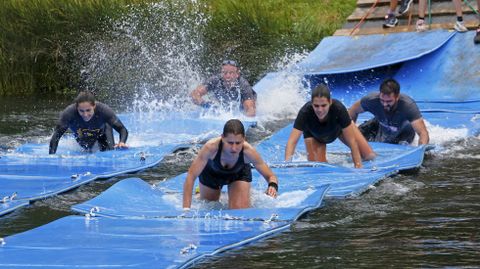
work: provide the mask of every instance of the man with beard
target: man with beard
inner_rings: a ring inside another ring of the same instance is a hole
[[[362,98],[351,106],[349,110],[349,114],[353,121],[356,121],[359,114],[367,111],[373,114],[374,118],[365,122],[358,127],[368,141],[382,142],[396,144],[411,144],[416,134],[419,136],[418,143],[420,145],[429,143],[429,134],[427,130],[421,114],[414,100],[410,97],[400,93],[400,85],[396,80],[389,78],[382,82],[379,93],[372,93]]]

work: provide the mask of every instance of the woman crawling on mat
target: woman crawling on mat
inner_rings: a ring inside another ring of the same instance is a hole
[[[192,163],[190,167],[184,184],[183,197],[183,208],[188,210],[191,206],[192,198],[192,193],[195,179],[199,177],[200,199],[211,201],[218,201],[220,197],[222,187],[228,184],[228,205],[230,209],[246,208],[250,207],[250,191],[252,178],[251,165],[252,163],[268,183],[266,194],[275,198],[278,190],[278,181],[275,175],[263,160],[255,148],[245,141],[245,131],[242,122],[236,119],[230,119],[224,126],[223,133],[220,137],[209,140],[201,149],[198,155]]]
[[[366,140],[352,121],[345,106],[339,101],[330,97],[330,90],[326,85],[321,84],[312,91],[311,100],[304,105],[300,110],[295,121],[286,146],[285,157],[285,161],[290,161],[294,153],[298,141],[303,132],[303,135],[309,161],[326,162],[326,144],[333,142],[336,138],[340,138],[340,140],[350,148],[355,168],[362,168],[362,159],[367,160],[373,159],[376,155]]]
[[[128,136],[128,132],[124,125],[118,118],[110,107],[100,102],[96,102],[93,93],[86,91],[82,91],[77,97],[74,103],[68,106],[60,115],[60,119],[56,126],[50,141],[49,154],[56,154],[59,141],[68,128],[70,129],[79,145],[86,151],[90,151],[97,141],[100,151],[111,150],[115,148],[127,148],[126,141]],[[120,134],[120,141],[117,145],[114,142],[112,127]]]

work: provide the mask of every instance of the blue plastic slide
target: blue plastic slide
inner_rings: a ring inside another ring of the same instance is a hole
[[[320,43],[299,66],[303,68],[304,74],[318,75],[346,73],[365,70],[390,65],[407,61],[421,57],[439,48],[453,36],[455,32],[443,31],[429,31],[422,33],[409,32],[383,35],[353,36],[334,36],[324,38]]]
[[[171,197],[182,193],[166,193],[151,186],[139,179],[131,178],[117,183],[99,196],[75,207],[75,211],[88,212],[86,217],[67,217],[27,232],[5,238],[0,250],[0,267],[16,268],[36,266],[47,267],[79,267],[98,268],[102,267],[165,268],[184,268],[198,260],[242,245],[282,231],[290,227],[291,223],[307,212],[320,207],[327,185],[304,192],[304,199],[289,207],[270,207],[235,210],[201,210],[184,213]]]

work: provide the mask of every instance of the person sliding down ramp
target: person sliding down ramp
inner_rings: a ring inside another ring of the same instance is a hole
[[[190,167],[183,188],[183,208],[187,210],[191,208],[192,194],[195,179],[199,176],[200,186],[200,198],[205,200],[214,201],[218,201],[221,194],[221,190],[224,185],[228,185],[228,195],[229,199],[228,204],[230,209],[246,208],[250,207],[250,191],[252,178],[251,163],[261,173],[268,183],[266,194],[275,198],[278,190],[278,181],[275,175],[263,160],[254,147],[245,141],[245,132],[243,124],[238,119],[233,119],[226,122],[221,137],[212,139],[204,145]]]
[[[359,128],[368,141],[381,142],[395,144],[412,143],[416,132],[419,136],[418,145],[428,144],[429,140],[429,135],[420,111],[412,98],[400,93],[400,84],[395,80],[390,78],[383,81],[380,87],[380,93],[372,93],[362,98],[350,107],[349,112],[351,118],[356,121],[359,114],[367,111],[373,114],[374,118],[360,125]]]
[[[49,154],[55,154],[57,150],[58,144],[60,139],[68,128],[72,131],[77,142],[85,150],[90,152],[97,141],[101,151],[111,150],[115,148],[127,148],[126,141],[128,136],[128,132],[124,125],[118,118],[110,107],[100,102],[95,101],[94,95],[91,92],[85,91],[79,94],[75,100],[75,103],[70,105],[61,113],[59,121],[51,138],[49,149]],[[120,134],[120,141],[117,145],[114,142],[112,127]]]
[[[312,91],[311,97],[311,101],[307,102],[299,111],[292,130],[288,139],[285,151],[285,161],[290,161],[295,151],[296,146],[301,135],[303,135],[309,161],[326,162],[326,144],[332,143],[338,138],[350,148],[353,162],[355,168],[362,168],[362,157],[365,161],[374,159],[376,155],[365,139],[352,121],[344,105],[339,101],[335,99],[331,99],[330,90],[326,85],[321,84]]]

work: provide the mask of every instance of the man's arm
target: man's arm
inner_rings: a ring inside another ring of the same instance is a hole
[[[358,115],[364,112],[363,108],[362,108],[360,100],[356,102],[349,108],[348,112],[350,116],[350,118],[354,121],[352,122],[356,122]]]
[[[285,151],[285,161],[291,161],[291,159],[294,154],[296,146],[300,137],[303,133],[303,131],[301,131],[295,128],[293,128],[288,139]]]
[[[191,95],[190,93],[193,102],[198,105],[201,105],[204,101],[202,97],[203,96],[206,94],[207,94],[207,89],[205,85],[199,85],[196,89],[191,92]]]
[[[419,119],[412,121],[411,124],[416,133],[419,135],[418,145],[422,145],[430,143],[429,142],[429,134],[425,124],[423,118],[419,118]]]
[[[244,114],[249,117],[254,117],[256,114],[256,107],[255,100],[250,99],[243,101],[243,106]]]

